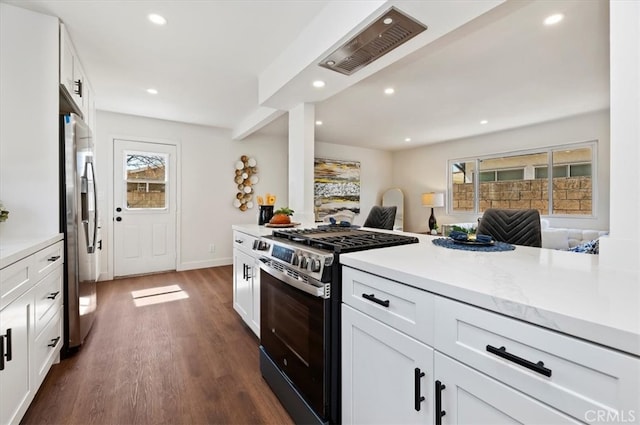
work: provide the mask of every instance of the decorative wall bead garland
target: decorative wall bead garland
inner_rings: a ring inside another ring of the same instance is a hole
[[[235,182],[237,185],[237,191],[236,198],[233,202],[233,206],[245,212],[248,209],[252,209],[254,205],[253,196],[254,191],[253,186],[258,183],[259,180],[257,174],[258,170],[256,160],[245,155],[241,155],[240,160],[235,163]]]

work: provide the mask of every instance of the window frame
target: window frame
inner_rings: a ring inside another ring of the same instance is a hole
[[[546,214],[540,214],[544,217],[580,219],[592,219],[597,218],[598,196],[598,139],[584,142],[548,146],[544,147],[474,156],[451,159],[447,160],[447,205],[446,210],[448,215],[456,215],[483,214],[480,210],[480,172],[494,171],[498,170],[480,170],[481,161],[515,156],[547,153],[547,170],[553,169],[553,151],[574,150],[586,148],[591,148],[591,214],[553,214],[553,173],[547,173],[547,187],[552,189],[548,191],[548,205]],[[453,209],[453,165],[458,163],[474,163],[474,169],[472,177],[474,197],[474,205],[473,210],[462,211]],[[570,177],[570,165],[580,165],[589,163],[584,161],[579,161],[574,163],[556,164],[560,166],[566,166],[568,177]],[[534,170],[534,180],[545,180],[543,179],[536,179]]]
[[[155,211],[168,211],[170,205],[168,197],[169,176],[170,168],[169,169],[170,154],[163,152],[155,152],[132,150],[125,150],[122,155],[123,167],[123,176],[125,189],[123,192],[123,204],[128,212],[144,211],[148,212]],[[163,179],[153,180],[155,179],[129,179],[127,158],[129,155],[144,156],[154,156],[162,158],[164,169],[164,175]],[[149,184],[158,184],[164,186],[164,206],[160,207],[134,207],[130,206],[128,195],[129,197],[128,184],[145,184],[145,191],[136,190],[137,192],[150,193],[149,188]]]

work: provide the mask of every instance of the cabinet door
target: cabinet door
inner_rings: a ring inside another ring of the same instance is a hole
[[[491,424],[495,425],[506,424],[573,424],[582,423],[528,396],[454,360],[436,351],[435,356],[435,370],[434,397],[441,397],[441,412],[446,412],[436,422],[444,425],[453,424],[477,425]],[[443,384],[445,388],[438,392],[435,387],[439,383]]]
[[[255,259],[253,260],[252,275],[252,314],[250,327],[259,338],[260,334],[260,275],[259,260]]]
[[[74,87],[73,80],[74,76],[73,71],[73,65],[75,53],[67,35],[65,27],[61,25],[60,34],[60,84],[64,85],[70,95],[72,95]]]
[[[72,97],[83,114],[86,121],[87,115],[87,109],[86,94],[87,90],[86,79],[83,69],[76,54],[74,58],[73,73],[73,88]]]
[[[432,348],[344,304],[342,308],[342,422],[346,424],[433,424],[433,352]]]
[[[233,299],[233,307],[249,326],[253,301],[252,294],[252,278],[254,259],[238,249],[234,249],[234,276]]]
[[[3,335],[3,370],[0,370],[0,424],[18,423],[26,410],[31,399],[31,394],[29,372],[29,352],[30,324],[32,320],[32,292],[28,291],[0,312],[0,335]],[[11,346],[9,351],[9,337]],[[9,361],[7,355],[12,359]]]

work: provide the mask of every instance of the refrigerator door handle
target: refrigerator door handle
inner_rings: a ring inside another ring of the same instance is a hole
[[[94,166],[92,161],[87,163],[91,166],[91,173],[93,180],[93,210],[94,214],[93,227],[93,234],[92,243],[89,248],[89,252],[92,253],[96,251],[97,238],[98,226],[98,215],[97,194],[96,179]]]
[[[96,176],[95,169],[93,166],[93,161],[89,158],[84,166],[91,166],[91,180],[93,192],[93,229],[91,229],[93,236],[90,240],[87,234],[87,252],[91,254],[96,251],[96,245],[98,237],[98,190],[96,187]],[[87,216],[87,224],[86,226],[88,232],[88,226],[89,220]],[[87,186],[87,193],[89,188]]]
[[[87,167],[87,163],[85,163],[85,169],[83,174],[81,177],[80,185],[81,209],[81,219],[83,223],[88,221],[88,188]]]
[[[88,253],[91,253],[89,236],[88,199],[88,178],[87,174],[89,162],[85,161],[83,173],[80,180],[80,188],[81,218],[82,226],[84,231],[85,241],[85,245]]]

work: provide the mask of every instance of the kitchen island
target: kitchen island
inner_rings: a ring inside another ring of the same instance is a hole
[[[421,243],[341,255],[343,274],[342,361],[343,423],[363,423],[387,418],[398,423],[433,420],[437,423],[466,423],[474,418],[490,424],[505,418],[525,423],[573,423],[577,421],[622,421],[635,423],[640,420],[640,289],[637,273],[601,268],[598,263],[599,256],[520,246],[513,251],[483,252],[454,250],[436,246],[431,236],[418,235]]]
[[[476,252],[446,249],[432,244],[433,237],[419,235],[419,244],[348,254],[341,256],[341,264],[443,296],[574,336],[635,355],[640,357],[640,283],[638,273],[601,268],[598,264],[598,256],[547,249],[519,246],[514,251],[494,252]]]

